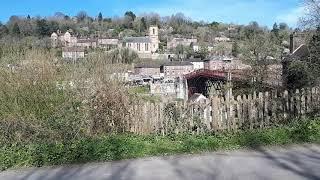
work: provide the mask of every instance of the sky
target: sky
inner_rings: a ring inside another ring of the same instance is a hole
[[[291,27],[296,27],[298,18],[302,16],[304,12],[304,9],[302,5],[302,0],[1,0],[0,13],[0,21],[4,23],[8,20],[11,15],[25,16],[29,15],[34,16],[50,16],[57,12],[61,12],[71,16],[75,15],[80,11],[85,11],[91,16],[96,16],[100,11],[105,16],[112,17],[117,16],[121,16],[127,11],[132,11],[138,15],[145,13],[155,12],[163,16],[167,16],[181,12],[194,20],[202,20],[206,22],[210,22],[214,21],[228,23],[243,24],[247,24],[252,21],[256,21],[261,25],[272,27],[275,22],[285,22]]]

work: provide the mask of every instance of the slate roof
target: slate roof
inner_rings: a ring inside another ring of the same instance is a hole
[[[173,62],[168,62],[163,64],[163,66],[193,66],[193,64],[189,62],[185,61],[171,61]]]
[[[123,39],[123,42],[130,43],[151,43],[151,41],[149,37],[127,37]]]

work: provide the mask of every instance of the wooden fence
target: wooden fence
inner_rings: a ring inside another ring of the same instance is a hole
[[[139,102],[132,106],[127,121],[126,130],[138,134],[145,134],[156,133],[164,135],[166,134],[186,132],[191,133],[197,133],[225,131],[236,131],[240,129],[246,129],[265,128],[279,124],[285,123],[295,118],[300,118],[315,113],[319,113],[320,109],[320,87],[315,87],[291,92],[286,91],[282,92],[275,92],[255,93],[248,95],[239,96],[235,97],[231,95],[229,96],[213,96],[207,103],[197,104],[188,104],[184,102],[178,102],[165,104],[163,103],[145,103]]]

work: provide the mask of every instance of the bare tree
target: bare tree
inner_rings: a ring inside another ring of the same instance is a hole
[[[305,12],[306,12],[304,16],[300,18],[300,23],[303,27],[308,28],[312,28],[316,27],[320,25],[320,0],[304,0],[304,2]]]

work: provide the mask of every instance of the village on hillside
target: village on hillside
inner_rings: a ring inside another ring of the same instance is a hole
[[[93,52],[98,49],[107,54],[118,49],[127,49],[137,54],[139,60],[132,63],[132,68],[125,72],[114,73],[112,77],[122,81],[129,87],[146,87],[143,95],[150,96],[156,96],[165,101],[171,101],[177,99],[181,99],[186,101],[193,96],[202,96],[208,98],[210,93],[210,88],[214,87],[216,91],[222,91],[222,86],[217,87],[215,84],[224,84],[228,79],[227,77],[235,78],[241,79],[242,83],[247,85],[235,86],[234,90],[247,88],[255,83],[255,78],[248,74],[252,69],[251,65],[238,51],[236,41],[239,41],[232,36],[237,33],[239,26],[230,24],[225,30],[220,32],[209,42],[205,43],[193,35],[183,36],[171,33],[173,27],[160,28],[156,25],[151,25],[148,30],[145,36],[136,37],[132,36],[121,37],[121,33],[117,37],[109,38],[105,36],[89,37],[82,37],[74,33],[72,28],[65,32],[58,31],[51,34],[50,38],[52,47],[62,49],[61,54],[62,58],[68,61],[76,62],[84,59],[88,52]],[[277,89],[283,85],[283,66],[282,59],[288,56],[292,56],[298,51],[303,51],[305,40],[303,33],[292,34],[288,39],[284,39],[280,44],[281,56],[275,57],[269,56],[265,57],[270,63],[266,67],[266,76],[264,81],[266,89]],[[161,42],[163,32],[166,32],[166,42]],[[304,52],[302,56],[307,56],[309,52]]]

